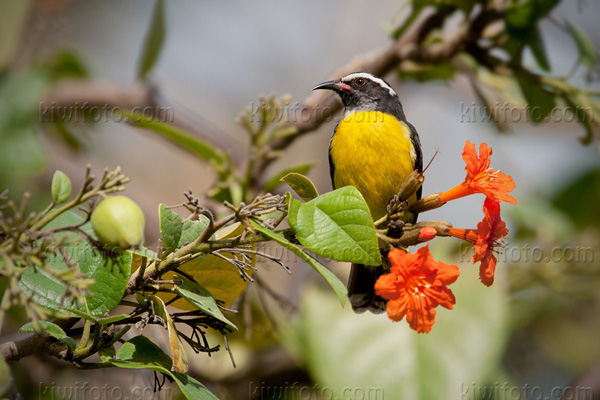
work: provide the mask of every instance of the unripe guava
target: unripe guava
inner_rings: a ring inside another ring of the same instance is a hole
[[[145,217],[140,207],[132,200],[125,196],[120,195],[118,196],[111,196],[106,198],[100,202],[91,215],[91,221],[93,228],[101,243],[108,247],[118,247],[124,249],[141,244],[145,226]]]

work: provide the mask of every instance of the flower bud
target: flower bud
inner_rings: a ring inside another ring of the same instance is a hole
[[[404,182],[398,194],[399,201],[404,201],[408,200],[411,196],[417,192],[419,188],[423,185],[424,177],[422,173],[415,171],[413,171],[407,178]]]
[[[424,242],[432,240],[437,235],[437,231],[434,227],[428,226],[427,226],[423,228],[422,227],[419,233],[418,238],[421,242]]]
[[[145,226],[145,218],[143,213],[139,206],[132,200],[125,196],[111,196],[101,201],[92,213],[91,217],[91,221],[93,228],[101,243],[109,248],[116,247],[124,249],[141,244]]]
[[[442,202],[439,194],[435,193],[427,196],[419,200],[411,205],[410,211],[414,213],[420,213],[435,209],[445,204],[446,203]]]

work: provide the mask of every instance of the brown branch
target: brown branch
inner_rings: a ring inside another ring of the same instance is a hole
[[[503,0],[498,0],[489,4],[471,20],[467,20],[451,38],[424,48],[421,43],[433,31],[442,27],[448,16],[456,11],[456,7],[448,6],[439,9],[427,8],[403,35],[388,47],[355,57],[331,75],[332,80],[355,71],[364,71],[383,76],[387,75],[405,61],[432,63],[448,60],[458,53],[465,50],[469,51],[488,25],[502,17],[502,11],[505,5]],[[130,110],[136,107],[151,107],[156,108],[163,103],[156,88],[151,86],[133,85],[126,87],[118,85],[79,80],[61,82],[49,89],[42,104],[49,107],[66,108],[114,107]],[[333,93],[322,91],[312,93],[306,97],[298,114],[309,117],[289,122],[291,126],[296,130],[295,134],[280,138],[270,143],[270,148],[275,152],[285,149],[299,138],[317,129],[341,109],[341,104]],[[177,110],[178,117],[168,122],[181,129],[191,133],[221,148],[236,150],[239,146],[231,146],[232,137],[208,123],[200,117],[187,115],[180,118],[181,110]],[[255,163],[250,180],[258,186],[265,171],[277,158],[261,158]],[[242,154],[232,154],[235,160]]]
[[[422,42],[433,31],[442,27],[447,18],[457,10],[453,7],[448,6],[438,9],[431,8],[425,9],[416,22],[396,41],[387,47],[373,52],[355,57],[330,77],[334,79],[355,71],[365,71],[384,76],[390,73],[404,61],[411,61],[425,63],[434,63],[449,60],[461,51],[469,51],[480,37],[485,27],[502,16],[503,0],[499,0],[485,6],[473,20],[466,20],[452,36],[443,42],[423,47]],[[127,87],[81,80],[62,82],[50,88],[40,106],[80,109],[113,107],[131,110],[136,107],[158,107],[157,90],[151,86],[135,85]],[[304,100],[300,115],[310,115],[309,119],[291,122],[291,126],[295,128],[295,134],[280,138],[270,143],[271,150],[278,151],[285,149],[302,136],[317,129],[334,114],[341,109],[341,104],[332,94],[325,92],[313,92]],[[32,354],[42,352],[49,352],[54,355],[61,356],[52,346],[55,341],[42,334],[34,334],[20,341],[8,342],[0,345],[0,354],[9,361],[15,361]],[[178,118],[170,122],[184,130],[197,135],[210,142],[228,140],[229,136],[221,132],[215,134],[216,129],[205,123],[186,123]],[[271,158],[262,158],[257,160],[252,172],[253,182],[259,184],[264,172],[275,159]],[[169,261],[165,260],[162,265],[154,266],[153,271],[146,271],[143,277],[152,277],[159,271],[164,271]],[[187,245],[207,253],[218,249],[219,245],[200,249],[197,243]],[[127,292],[129,294],[139,281],[134,275],[130,280]],[[222,148],[231,148],[230,143],[213,143]],[[51,110],[49,115],[40,115],[40,123],[53,114]],[[68,320],[59,322],[71,326],[75,323]],[[182,252],[189,252],[190,248],[181,248]]]
[[[84,79],[73,79],[60,81],[48,89],[40,103],[40,109],[39,122],[46,122],[59,121],[70,122],[67,118],[72,118],[75,111],[85,111],[94,108],[98,111],[111,112],[116,109],[128,111],[138,110],[146,115],[152,115],[162,122],[168,123],[222,149],[232,150],[232,158],[237,159],[241,154],[240,146],[231,146],[231,136],[215,126],[197,114],[190,111],[181,106],[174,107],[163,95],[156,86],[145,84],[134,84],[127,86],[114,84],[107,82],[96,82]]]
[[[597,399],[600,394],[600,364],[597,363],[584,372],[566,387],[571,387],[571,392],[568,396],[564,390],[561,400],[573,399],[576,400]]]
[[[350,73],[360,71],[370,72],[379,75],[386,75],[390,72],[401,62],[408,59],[416,58],[421,41],[432,31],[440,27],[445,19],[453,10],[451,7],[436,12],[431,9],[426,10],[415,24],[397,41],[385,48],[355,57],[332,74],[329,78],[336,79]],[[289,136],[276,142],[272,145],[275,150],[283,149],[302,135],[316,129],[336,112],[341,109],[341,104],[333,93],[323,91],[311,93],[304,101],[302,108],[304,112],[308,112],[310,117],[305,120],[292,122],[297,131],[296,135]],[[331,113],[322,113],[322,111],[330,108]]]
[[[424,39],[433,31],[442,27],[447,17],[457,10],[453,7],[448,6],[438,10],[426,9],[408,31],[395,42],[386,48],[358,56],[332,74],[330,78],[335,79],[350,73],[360,71],[370,72],[377,75],[384,76],[391,72],[405,61],[411,61],[423,63],[434,63],[449,60],[457,54],[467,49],[480,38],[482,31],[491,23],[502,17],[502,9],[504,5],[502,1],[496,1],[483,10],[471,21],[466,21],[448,40],[425,47],[421,45]],[[275,151],[285,149],[300,137],[317,129],[334,114],[341,109],[341,104],[333,93],[326,91],[318,91],[310,94],[305,100],[299,114],[310,116],[304,120],[292,121],[291,125],[296,129],[296,133],[272,142],[270,147]],[[275,159],[261,159],[255,164],[254,176],[258,179]]]
[[[105,82],[98,82],[82,79],[69,80],[61,81],[49,88],[40,105],[51,108],[48,112],[52,112],[52,107],[59,108],[88,109],[92,107],[102,108],[106,106],[111,108],[115,107],[130,110],[136,107],[151,107],[156,105],[153,99],[153,91],[152,87],[139,84],[129,86],[117,85]]]
[[[57,346],[57,341],[46,334],[42,332],[38,332],[18,341],[11,341],[0,344],[0,355],[8,362],[18,361],[22,358],[38,353],[42,353],[54,356],[63,359],[65,358],[64,346],[61,345]],[[70,318],[72,319],[53,321],[59,326],[65,330],[70,328],[80,320],[77,318]]]

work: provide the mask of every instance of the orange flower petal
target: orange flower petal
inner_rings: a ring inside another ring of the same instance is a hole
[[[478,225],[477,233],[478,237],[475,243],[475,253],[471,262],[481,262],[480,269],[480,278],[484,285],[489,286],[493,283],[497,259],[493,253],[497,247],[501,246],[500,242],[508,233],[505,222],[501,220],[500,211],[500,203],[489,198],[486,198],[483,209],[485,214],[484,218]]]
[[[431,306],[426,298],[422,299],[416,307],[410,310],[406,314],[406,318],[408,323],[410,327],[418,333],[429,333],[435,321],[436,310]]]
[[[393,300],[397,299],[400,295],[398,282],[397,279],[397,275],[393,273],[383,275],[376,281],[375,286],[376,293],[380,296]]]
[[[488,148],[486,142],[481,142],[479,150],[479,157],[477,154],[474,144],[469,141],[466,141],[465,146],[463,150],[462,157],[466,164],[465,169],[467,173],[467,177],[473,178],[488,169],[490,164],[490,157],[492,153],[492,148]]]
[[[388,257],[392,265],[391,269],[392,268],[396,267],[396,269],[399,265],[403,265],[405,264],[405,260],[410,256],[410,254],[404,251],[398,249],[394,249],[388,253]]]
[[[483,284],[488,287],[492,285],[494,281],[494,277],[497,260],[495,256],[488,252],[481,261],[480,268],[480,279]]]
[[[446,286],[451,284],[455,282],[459,276],[460,272],[459,268],[455,265],[446,263],[439,261],[441,262],[437,262],[438,270],[436,276],[436,283],[441,286]]]
[[[464,148],[462,156],[465,163],[465,169],[467,173],[465,181],[445,192],[440,194],[440,201],[445,202],[476,193],[482,193],[495,200],[516,204],[517,200],[513,196],[509,194],[516,186],[512,178],[500,171],[489,168],[492,149],[488,147],[486,143],[481,143],[478,156],[473,143],[467,141]]]
[[[402,320],[406,314],[408,310],[408,296],[403,296],[396,299],[388,301],[386,309],[387,314],[389,319],[393,321],[397,322]]]
[[[397,249],[392,250],[388,255],[392,265],[390,273],[383,275],[376,281],[375,288],[376,294],[389,299],[386,310],[389,318],[394,321],[399,321],[405,317],[411,328],[420,333],[426,333],[430,331],[435,319],[435,307],[440,305],[452,310],[456,298],[447,286],[455,281],[459,275],[459,270],[455,265],[434,261],[427,244],[419,249],[413,254]]]

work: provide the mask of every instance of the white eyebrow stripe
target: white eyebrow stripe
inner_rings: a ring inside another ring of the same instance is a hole
[[[377,83],[381,86],[389,91],[392,96],[398,95],[396,93],[386,82],[379,78],[367,73],[353,73],[343,77],[341,80],[345,82],[349,81],[356,78],[363,78],[368,79]]]

